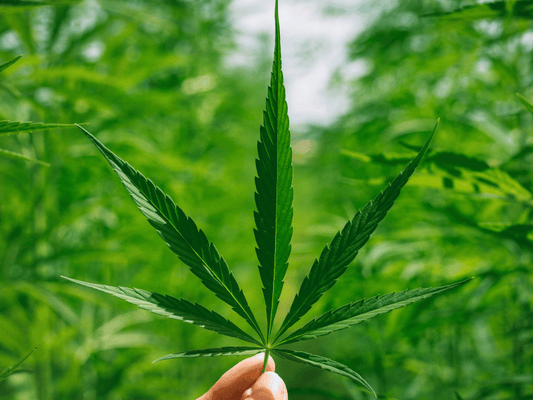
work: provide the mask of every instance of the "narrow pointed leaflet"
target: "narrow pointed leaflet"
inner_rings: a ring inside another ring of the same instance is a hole
[[[234,309],[234,311],[247,321],[263,340],[262,333],[251,311],[244,295],[233,275],[213,244],[209,242],[203,231],[199,230],[193,220],[186,215],[173,201],[173,200],[152,182],[108,149],[90,133],[80,126],[78,126],[102,153],[119,177],[142,213],[156,230],[169,247],[190,269],[196,276],[200,278],[203,284]]]
[[[12,65],[19,60],[22,56],[18,56],[13,59],[7,62],[0,65],[0,72],[4,70],[10,66]]]
[[[290,145],[288,110],[281,66],[280,28],[278,14],[278,5],[276,0],[275,23],[276,27],[274,59],[265,111],[263,113],[263,124],[260,129],[260,139],[258,143],[258,159],[256,160],[257,176],[255,180],[256,188],[255,199],[257,210],[254,214],[256,226],[254,232],[257,244],[256,252],[259,262],[260,275],[263,285],[263,292],[266,305],[267,325],[267,344],[270,344],[272,326],[279,302],[279,298],[283,287],[283,279],[288,266],[288,258],[291,250],[292,224],[293,211],[292,206],[293,195],[292,182],[292,153]]]
[[[154,363],[159,361],[176,358],[210,357],[223,356],[231,356],[250,355],[254,355],[264,351],[263,348],[244,346],[236,346],[234,347],[226,347],[195,350],[171,354],[162,357],[154,361]]]
[[[3,149],[0,148],[0,157],[9,158],[17,160],[27,161],[36,163],[42,165],[46,167],[50,167],[51,164],[48,163],[34,158],[28,157],[22,154]]]
[[[375,391],[361,375],[342,364],[328,358],[304,352],[285,349],[275,349],[272,353],[288,360],[327,370],[334,373],[347,377],[362,385],[366,389],[377,398]]]
[[[532,112],[533,114],[533,104],[523,96],[521,94],[517,93],[516,94],[516,95],[528,111]]]
[[[23,364],[26,359],[31,356],[31,354],[37,349],[35,348],[31,351],[23,358],[15,364],[8,368],[4,371],[0,373],[0,382],[2,381],[15,372],[19,366]]]
[[[298,293],[295,297],[290,309],[277,334],[274,343],[288,329],[298,321],[317,302],[324,292],[331,288],[345,271],[374,231],[379,223],[385,216],[400,193],[401,188],[405,185],[426,152],[436,130],[438,121],[431,134],[416,157],[409,164],[374,200],[369,202],[360,210],[356,214],[352,220],[348,221],[342,230],[336,234],[331,243],[324,248],[319,258],[313,264],[309,276],[305,277]]]
[[[217,313],[209,310],[202,306],[196,303],[192,303],[183,299],[178,299],[168,295],[164,295],[139,289],[123,287],[116,287],[86,282],[62,276],[66,279],[75,283],[95,289],[114,296],[156,314],[179,320],[196,325],[220,334],[241,339],[259,345],[259,342],[234,324]]]
[[[278,343],[279,345],[312,339],[361,323],[374,317],[425,299],[448,290],[461,286],[473,279],[472,278],[452,284],[435,288],[422,288],[394,293],[389,293],[382,296],[378,296],[348,304],[337,309],[329,311],[319,317],[314,319]]]

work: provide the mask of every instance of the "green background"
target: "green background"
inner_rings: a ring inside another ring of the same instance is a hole
[[[438,286],[475,276],[467,285],[332,335],[293,346],[344,363],[365,377],[383,399],[533,399],[533,194],[533,115],[514,93],[533,101],[533,1],[503,1],[471,8],[464,1],[392,1],[373,23],[348,45],[349,60],[365,63],[366,74],[348,82],[339,71],[332,77],[331,86],[350,89],[351,108],[329,126],[308,126],[294,133],[294,222],[293,249],[278,314],[281,319],[319,251],[357,210],[376,194],[412,159],[439,117],[441,122],[430,151],[390,212],[342,278],[302,320],[361,298],[418,287]],[[0,120],[87,123],[86,128],[170,195],[201,227],[226,259],[261,322],[265,318],[253,236],[254,159],[271,64],[273,38],[264,36],[256,64],[228,69],[222,59],[236,47],[227,0],[126,1],[94,0],[70,3],[4,2],[0,5],[0,64],[22,54],[23,58],[0,74]],[[195,399],[242,357],[181,359],[151,364],[154,359],[169,353],[239,343],[191,325],[155,316],[119,300],[60,279],[59,274],[92,282],[146,289],[195,301],[237,321],[234,314],[210,293],[169,250],[141,215],[102,156],[76,128],[0,136],[0,148],[44,161],[50,166],[0,157],[0,369],[11,366],[37,347],[16,373],[0,383],[0,399],[32,400],[81,399]],[[370,399],[349,379],[278,359],[276,369],[288,386],[290,399]]]

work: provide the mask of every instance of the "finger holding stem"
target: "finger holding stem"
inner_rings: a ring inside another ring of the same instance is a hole
[[[262,369],[265,370],[266,363],[266,372],[273,372],[275,368],[274,360],[265,353],[261,353],[242,361],[226,372],[222,376],[209,391],[196,400],[241,400],[244,392],[252,387],[255,383],[263,374]],[[266,382],[264,379],[259,383],[271,382],[267,378]],[[255,400],[253,396],[250,398]]]

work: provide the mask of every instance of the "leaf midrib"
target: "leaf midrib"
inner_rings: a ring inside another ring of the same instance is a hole
[[[276,162],[275,166],[276,170],[275,200],[276,208],[274,226],[274,237],[273,270],[273,282],[271,298],[269,324],[267,334],[267,344],[270,345],[270,339],[274,322],[275,314],[274,306],[276,302],[275,298],[274,298],[276,290],[276,279],[278,267],[277,263],[278,243],[278,229],[279,225],[278,216],[280,212],[278,208],[279,202],[279,187],[278,187],[280,179],[279,162],[279,134],[281,129],[280,118],[282,110],[282,103],[281,99],[282,95],[282,88],[281,79],[282,75],[281,66],[281,56],[280,31],[278,9],[278,2],[276,1],[275,19],[276,21],[276,49],[275,53],[276,61],[276,97],[276,132]]]

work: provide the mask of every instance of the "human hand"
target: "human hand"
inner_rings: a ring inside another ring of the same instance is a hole
[[[275,366],[274,360],[269,356],[265,374],[261,374],[264,360],[264,353],[261,353],[240,362],[225,373],[206,394],[196,400],[288,400],[287,390],[285,384],[281,378],[274,372]]]

